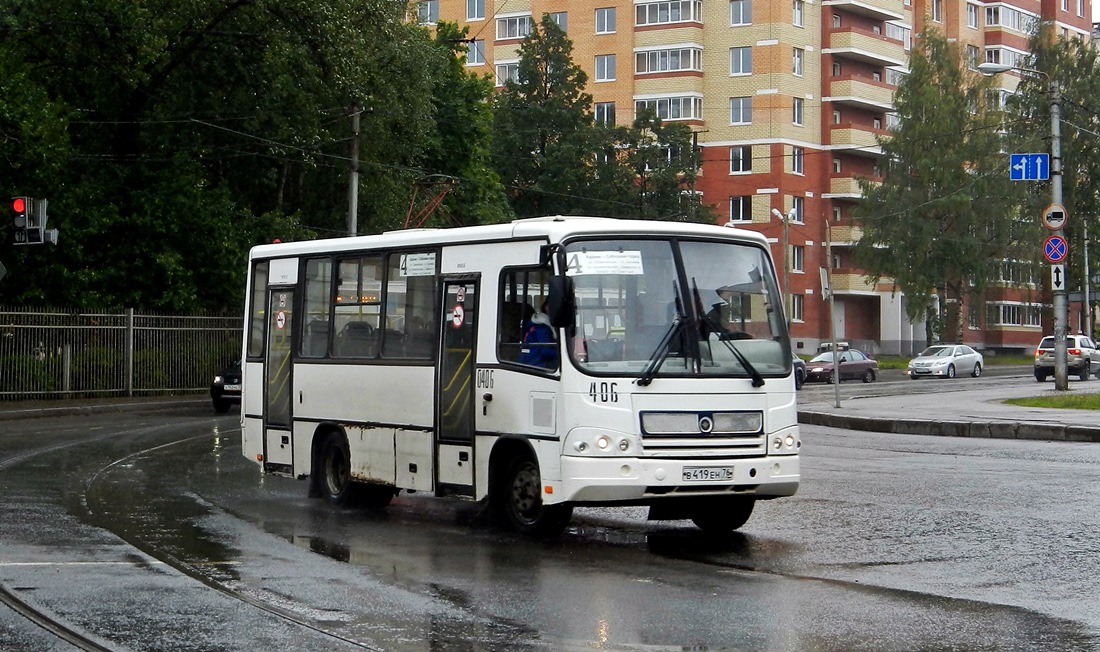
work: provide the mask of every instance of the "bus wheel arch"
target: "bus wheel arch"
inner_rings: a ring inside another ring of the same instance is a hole
[[[528,536],[543,538],[552,538],[560,535],[567,525],[572,515],[572,504],[545,505],[542,501],[541,478],[536,454],[528,442],[520,438],[501,439],[490,455],[489,486],[489,499],[493,514],[497,522]]]
[[[314,436],[311,449],[312,464],[309,495],[323,498],[331,504],[342,507],[350,504],[356,492],[356,484],[351,477],[350,449],[346,433],[338,427],[329,425],[319,427]]]

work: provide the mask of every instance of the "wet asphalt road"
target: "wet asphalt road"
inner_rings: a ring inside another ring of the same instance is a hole
[[[1100,594],[1094,574],[1100,546],[1100,445],[945,439],[804,427],[804,486],[794,498],[761,504],[743,531],[724,541],[703,538],[687,523],[648,523],[639,509],[579,509],[568,535],[554,543],[530,541],[484,524],[476,505],[403,493],[386,512],[338,511],[305,496],[304,482],[262,476],[240,456],[236,417],[217,418],[199,406],[152,414],[124,413],[4,422],[0,440],[0,590],[103,641],[106,649],[161,650],[913,650],[1100,650]],[[0,603],[0,650],[75,650]]]

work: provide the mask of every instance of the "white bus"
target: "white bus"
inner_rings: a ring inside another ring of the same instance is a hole
[[[756,501],[794,495],[800,482],[799,438],[791,351],[776,276],[766,241],[760,234],[721,226],[579,217],[546,217],[503,224],[263,245],[250,251],[243,360],[242,452],[266,473],[308,479],[309,494],[339,505],[386,506],[401,489],[484,501],[503,522],[527,535],[556,536],[567,526],[574,505],[648,505],[650,519],[689,519],[705,531],[730,532],[747,522]]]

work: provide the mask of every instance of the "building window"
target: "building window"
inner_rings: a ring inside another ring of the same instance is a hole
[[[804,174],[804,148],[799,146],[792,146],[792,172],[796,174]]]
[[[616,54],[608,54],[606,55],[597,55],[595,58],[595,82],[601,82],[614,81],[616,78]]]
[[[647,109],[653,110],[658,118],[665,120],[679,120],[702,119],[702,98],[697,96],[677,96],[673,97],[664,97],[635,100],[635,111],[636,115]]]
[[[804,322],[804,295],[798,294],[790,294],[790,320],[793,322]]]
[[[837,222],[841,221],[842,217],[842,210],[838,207],[833,207],[832,211],[833,217],[833,221]],[[839,166],[839,160],[837,160],[835,165]]]
[[[730,160],[731,164],[730,169],[731,174],[752,172],[752,147],[747,145],[742,146],[732,146],[730,149]]]
[[[979,7],[975,4],[967,3],[967,26],[971,28],[978,28]]]
[[[730,49],[730,75],[747,75],[752,73],[752,47],[734,47]]]
[[[555,23],[563,32],[567,32],[567,12],[557,12],[549,14],[551,21]]]
[[[793,98],[792,109],[792,120],[795,125],[802,125],[804,116],[804,99],[800,98]]]
[[[640,51],[635,53],[636,73],[640,74],[651,73],[658,73],[682,71],[702,71],[702,50],[698,48],[676,48],[674,49],[665,49]]]
[[[793,272],[804,272],[804,259],[805,247],[798,245],[791,245],[790,249],[791,261],[790,267]]]
[[[530,34],[532,23],[530,14],[523,16],[518,16],[502,18],[498,18],[496,22],[496,39],[500,40],[509,39],[525,38]]]
[[[832,161],[833,172],[837,174],[841,173],[841,159],[837,158],[833,158]],[[838,208],[833,210],[839,210]]]
[[[841,112],[838,110],[833,110],[832,115],[833,113],[833,124],[838,126],[841,122]]]
[[[510,82],[514,83],[518,83],[519,79],[518,72],[519,64],[517,60],[516,62],[500,62],[495,65],[496,81],[496,86],[500,87]]]
[[[751,97],[734,97],[730,99],[730,120],[731,124],[751,124],[752,118],[752,106]]]
[[[942,22],[942,0],[931,0],[931,14],[933,22]]]
[[[842,69],[840,62],[832,62],[832,77],[840,77]]]
[[[730,5],[730,22],[731,26],[751,25],[751,0],[731,0]]]
[[[793,0],[793,18],[792,23],[796,26],[803,26],[804,12],[804,0]]]
[[[673,1],[654,2],[639,4],[635,6],[637,26],[655,25],[685,22],[702,22],[702,5],[701,0],[671,0]]]
[[[485,56],[484,52],[485,48],[485,40],[475,40],[472,42],[467,44],[467,65],[483,65],[485,62]]]
[[[438,22],[438,14],[439,4],[438,0],[426,0],[418,3],[418,22],[421,24],[434,24]]]
[[[880,117],[876,117],[874,118],[873,119],[873,128],[877,130],[882,128],[882,122]]]
[[[980,52],[977,46],[968,44],[966,47],[966,65],[971,70],[976,70],[977,68]]]
[[[601,102],[594,105],[594,118],[596,123],[600,124],[611,125],[615,124],[615,102]]]
[[[804,223],[804,197],[792,197],[792,201],[793,215],[791,221],[795,223]]]
[[[485,18],[485,0],[466,0],[466,20],[480,20]]]
[[[832,25],[833,29],[841,27],[841,16],[838,14],[832,14]]]
[[[797,76],[803,76],[804,56],[804,50],[801,48],[793,48],[792,55],[792,73]]]
[[[616,7],[607,7],[605,8],[598,8],[595,10],[596,30],[596,34],[608,34],[616,32]]]
[[[748,222],[752,220],[752,196],[730,196],[730,221],[739,222]]]

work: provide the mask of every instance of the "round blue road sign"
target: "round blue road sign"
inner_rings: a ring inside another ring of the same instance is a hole
[[[1060,235],[1051,235],[1044,240],[1043,251],[1045,259],[1052,263],[1059,263],[1064,261],[1068,254],[1068,244],[1065,238]]]

